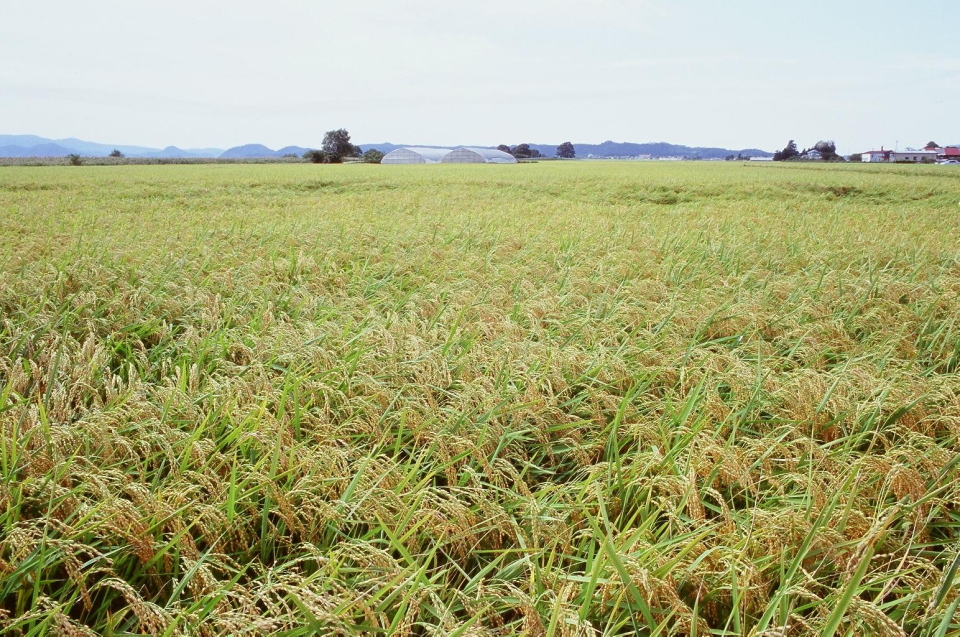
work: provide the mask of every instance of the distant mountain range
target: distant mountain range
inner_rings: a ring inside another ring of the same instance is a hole
[[[577,158],[595,157],[600,158],[634,158],[648,156],[652,158],[676,157],[681,158],[719,159],[738,154],[747,157],[772,157],[773,153],[757,149],[730,149],[710,147],[692,147],[661,142],[653,143],[639,143],[606,141],[600,144],[573,143]],[[407,146],[419,146],[414,144],[374,143],[360,145],[364,150],[375,149],[385,153]],[[557,145],[529,143],[529,148],[538,150],[545,157],[556,157]],[[439,148],[455,148],[458,146],[435,146]],[[491,146],[479,146],[481,147],[492,148]]]
[[[72,154],[78,154],[84,156],[106,156],[116,149],[128,157],[155,158],[248,158],[281,157],[292,154],[301,156],[309,149],[297,146],[288,146],[275,151],[259,144],[250,144],[229,149],[211,148],[183,149],[173,146],[160,149],[139,146],[104,144],[71,138],[63,139],[50,139],[32,135],[0,135],[0,157],[60,157]]]
[[[221,158],[233,158],[237,159],[248,158],[258,158],[281,157],[292,155],[301,156],[310,149],[297,146],[287,146],[275,151],[261,144],[248,144],[242,146],[234,147],[222,152],[219,156]]]
[[[50,139],[32,135],[0,135],[0,157],[55,157],[68,155],[73,153],[86,156],[106,156],[115,149],[131,157],[218,157],[224,150],[215,148],[183,149],[173,146],[160,149],[138,146],[105,144],[86,141],[74,138],[58,139]]]
[[[693,147],[672,144],[664,142],[648,143],[614,142],[609,140],[599,144],[574,144],[577,157],[587,157],[591,155],[598,157],[634,157],[648,155],[655,158],[666,157],[698,158],[705,159],[722,159],[730,155],[739,154],[746,157],[772,157],[773,153],[754,148],[742,149],[730,149],[714,147]],[[556,146],[531,145],[531,148],[537,148],[542,153],[553,157],[556,152]]]
[[[62,157],[73,153],[85,156],[105,156],[115,149],[130,157],[159,158],[230,158],[237,159],[281,157],[291,155],[301,156],[310,148],[298,146],[288,146],[275,151],[261,144],[249,144],[226,149],[211,148],[183,149],[173,146],[160,149],[138,146],[104,144],[71,138],[61,139],[50,139],[32,135],[0,135],[0,157]],[[638,143],[606,141],[600,144],[574,143],[577,158],[595,157],[602,158],[666,157],[716,159],[737,154],[756,157],[771,157],[772,153],[758,149],[731,149],[707,147],[692,147],[661,142],[655,143]],[[385,153],[406,146],[417,146],[418,144],[373,143],[360,145],[363,150],[375,149]],[[529,148],[539,150],[544,156],[553,157],[556,153],[556,145],[531,143]]]

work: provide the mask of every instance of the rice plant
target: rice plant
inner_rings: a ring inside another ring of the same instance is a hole
[[[0,630],[10,635],[756,635],[960,635],[960,174],[937,167],[552,162],[514,166],[236,165],[0,168]]]

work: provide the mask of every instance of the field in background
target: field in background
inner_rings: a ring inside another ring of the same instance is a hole
[[[556,162],[515,166],[253,166],[1,168],[0,187],[0,630],[15,634],[151,634],[722,635],[956,635],[960,587],[960,172],[936,166],[824,166]]]
[[[251,164],[281,164],[306,163],[302,158],[286,157],[254,158],[219,158],[197,157],[130,157],[116,158],[107,156],[103,157],[97,157],[79,156],[77,160],[80,164],[74,164],[69,156],[61,157],[0,157],[0,167],[41,167],[82,165],[83,166],[142,166],[175,165],[206,165],[219,164],[228,165]]]

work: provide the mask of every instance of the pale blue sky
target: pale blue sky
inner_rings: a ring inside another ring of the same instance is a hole
[[[356,142],[463,144],[658,141],[707,146],[781,148],[790,137],[809,147],[819,139],[835,139],[842,153],[880,146],[960,143],[960,1],[822,0],[789,3],[770,0],[617,1],[495,0],[468,3],[435,0],[219,2],[173,1],[146,3],[124,0],[23,2],[0,0],[0,133],[82,138],[105,143],[192,147],[227,147],[255,141],[273,147],[318,144],[325,130],[347,127]]]

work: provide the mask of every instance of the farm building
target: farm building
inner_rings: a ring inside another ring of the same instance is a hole
[[[454,150],[445,155],[441,160],[442,163],[498,163],[502,164],[517,163],[517,160],[511,154],[495,149],[467,147],[462,147]]]
[[[942,160],[946,158],[944,152],[951,149],[939,148],[919,150],[898,151],[884,150],[881,146],[881,150],[868,151],[861,154],[863,162],[868,162],[872,163],[881,162],[893,162],[932,163],[938,160]],[[960,157],[960,151],[957,151],[957,156]]]
[[[896,151],[892,153],[889,161],[896,162],[911,162],[916,163],[927,162],[932,163],[936,161],[937,157],[937,151]]]
[[[960,160],[960,147],[945,147],[943,148],[936,149],[938,160],[944,161],[955,160]]]
[[[871,163],[886,162],[891,161],[890,157],[894,151],[888,150],[884,150],[881,146],[881,150],[875,150],[863,152],[861,155],[861,162]]]
[[[383,156],[380,164],[431,164],[440,162],[452,150],[444,148],[408,147],[404,147],[392,151]]]

